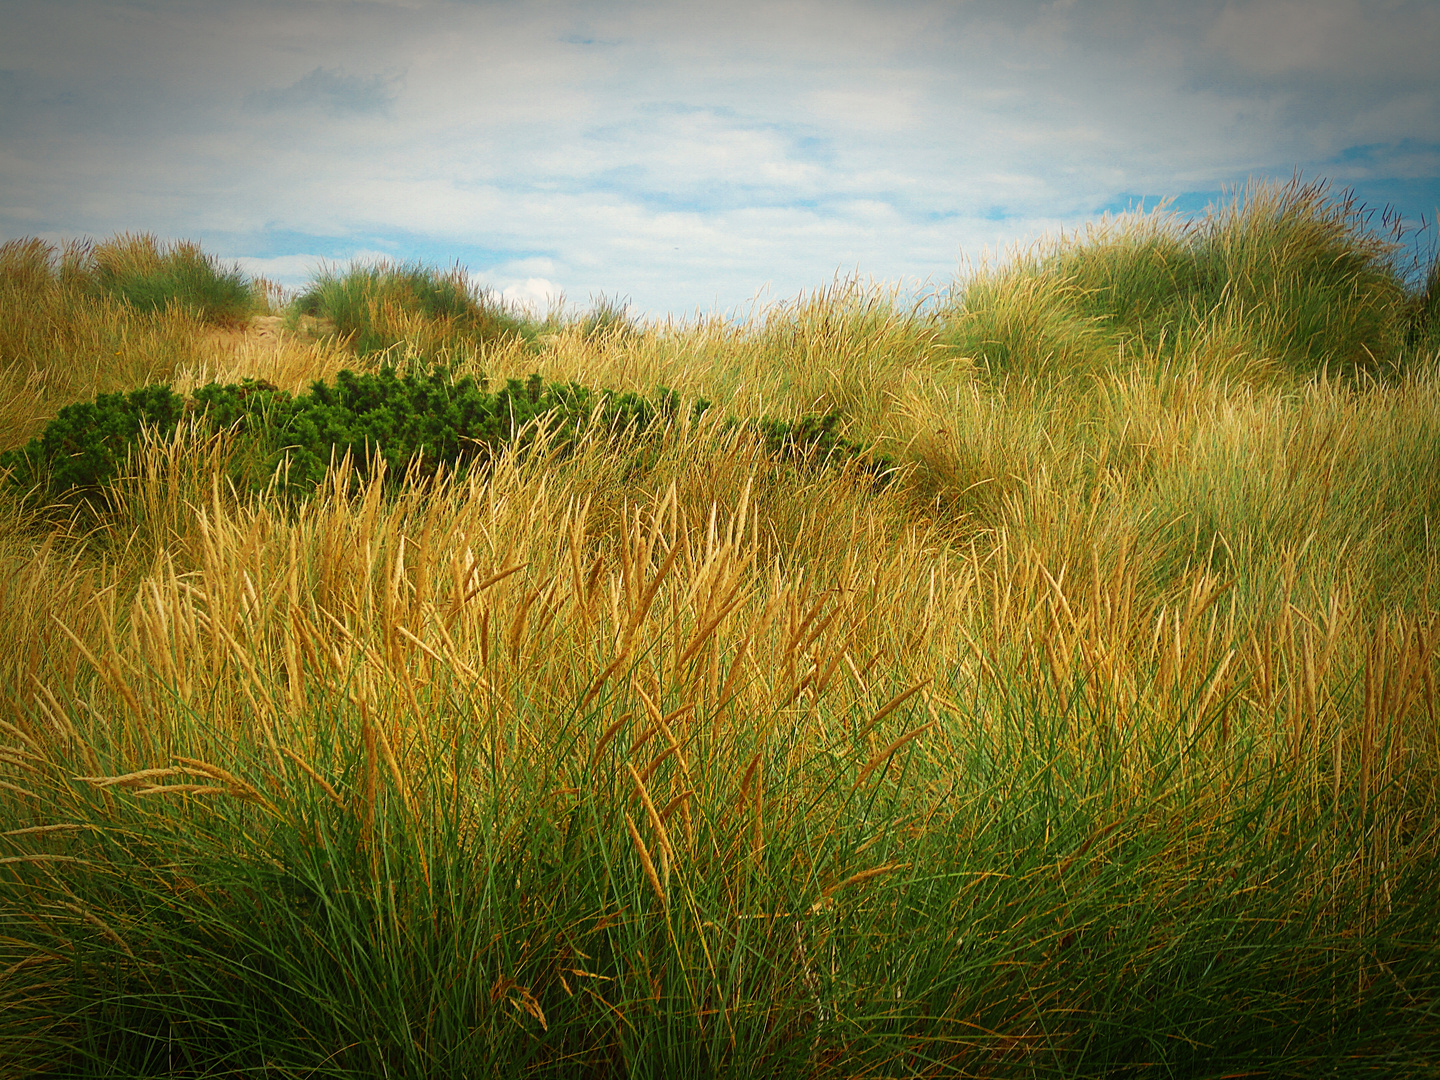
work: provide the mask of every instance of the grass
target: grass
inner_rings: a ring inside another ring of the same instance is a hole
[[[174,307],[190,309],[205,323],[223,325],[239,323],[268,301],[263,286],[257,290],[237,268],[222,268],[215,259],[204,254],[196,243],[185,241],[163,246],[152,235],[124,235],[90,249],[87,268],[94,287],[141,311],[159,311]]]
[[[312,378],[335,375],[337,352],[318,343],[292,338],[279,349],[258,349],[239,332],[239,325],[268,308],[274,288],[225,270],[191,243],[164,245],[150,235],[123,235],[99,244],[75,243],[59,248],[37,239],[12,240],[0,245],[0,452],[25,444],[63,405],[148,384],[173,383],[179,390],[242,370],[296,390]]]
[[[740,322],[596,325],[583,317],[479,343],[442,313],[391,346],[390,360],[423,362],[439,350],[464,370],[720,400],[734,417],[842,411],[848,436],[884,444],[903,466],[883,488],[851,469],[809,469],[768,456],[758,433],[682,409],[664,432],[585,438],[562,455],[542,435],[475,474],[393,484],[339,466],[302,502],[226,488],[227,439],[183,429],[136,454],[97,529],[60,528],[8,495],[0,504],[0,1070],[87,1076],[1424,1076],[1439,1073],[1436,650],[1440,637],[1433,542],[1437,356],[1413,330],[1423,294],[1406,287],[1356,209],[1294,189],[1255,189],[1192,225],[1147,217],[1112,223],[922,301],[849,280]],[[1203,304],[1186,274],[1156,274],[1154,252],[1211,249],[1271,305]],[[1321,240],[1350,259],[1324,351],[1297,328]]]
[[[1230,351],[1237,376],[1248,363],[1305,375],[1325,370],[1335,375],[1390,370],[1401,361],[1414,319],[1409,313],[1413,302],[1395,268],[1401,247],[1398,221],[1387,232],[1371,229],[1373,212],[1349,196],[1334,198],[1324,183],[1304,185],[1297,179],[1284,187],[1256,182],[1202,218],[1186,220],[1165,212],[1107,220],[968,284],[959,294],[951,334],[956,343],[993,369],[1040,372],[1109,367],[1109,355],[1124,346],[1173,356],[1197,337],[1213,360]]]
[[[296,300],[291,316],[311,315],[325,320],[361,356],[388,354],[398,349],[409,357],[430,360],[447,360],[457,347],[473,350],[507,338],[533,339],[537,330],[530,320],[512,312],[488,293],[472,287],[465,269],[457,265],[445,273],[423,265],[382,263],[355,265],[343,272],[323,271]]]

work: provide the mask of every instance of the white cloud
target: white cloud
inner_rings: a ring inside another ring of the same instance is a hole
[[[393,4],[314,0],[302,5],[265,0],[21,0],[8,4],[0,70],[0,236],[145,230],[194,238],[286,284],[303,284],[322,251],[337,261],[369,257],[465,262],[476,276],[518,296],[629,294],[644,313],[739,305],[768,280],[777,296],[826,282],[839,267],[883,277],[949,275],[961,256],[1086,219],[1125,196],[1211,191],[1256,173],[1287,178],[1296,167],[1345,182],[1430,184],[1440,198],[1440,80],[1432,69],[1440,44],[1440,8],[1420,0],[1198,0],[1141,6],[1119,0],[1053,4],[827,2],[462,4],[441,0]]]
[[[308,283],[316,273],[326,265],[326,260],[316,255],[301,254],[271,257],[241,256],[223,261],[238,265],[246,274],[266,278],[288,289],[297,289]]]
[[[879,72],[872,85],[861,87],[833,86],[811,91],[804,96],[804,105],[816,118],[850,126],[891,133],[912,130],[922,123],[927,87],[920,85],[915,73]]]
[[[507,303],[525,310],[535,315],[543,315],[562,299],[562,293],[552,282],[543,278],[528,278],[521,281],[504,285],[500,290],[501,298]]]

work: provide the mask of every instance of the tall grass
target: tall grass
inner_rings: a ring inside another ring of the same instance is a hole
[[[1153,350],[1181,349],[1194,337],[1219,359],[1230,351],[1231,375],[1257,364],[1307,376],[1324,368],[1334,374],[1391,370],[1405,353],[1407,294],[1396,268],[1398,237],[1371,229],[1372,212],[1349,196],[1333,197],[1325,184],[1303,184],[1297,179],[1284,187],[1255,182],[1203,218],[1186,220],[1164,212],[1106,220],[967,285],[951,334],[958,345],[996,369],[1061,373],[1076,367],[1104,367],[1119,344],[1136,341]]]
[[[0,245],[0,451],[25,444],[64,404],[150,383],[172,383],[187,386],[211,376],[223,377],[239,369],[296,390],[316,377],[334,376],[337,350],[290,336],[282,347],[257,351],[251,343],[240,343],[236,324],[265,308],[264,285],[223,269],[191,243],[164,245],[151,236],[122,235],[97,244],[77,242],[60,248],[37,239],[12,240]]]
[[[0,247],[0,442],[5,450],[32,438],[61,405],[100,393],[166,380],[198,351],[204,327],[193,311],[180,307],[141,312],[95,287],[88,249],[75,244],[61,251],[38,240],[10,241]]]
[[[151,440],[115,490],[101,535],[40,527],[9,501],[0,528],[0,1061],[17,1075],[556,1076],[1035,1076],[1432,1075],[1439,1071],[1436,661],[1440,630],[1430,529],[1437,415],[1433,356],[1402,343],[1413,300],[1388,305],[1370,350],[1399,334],[1395,363],[1358,374],[1305,353],[1282,360],[1243,317],[1191,334],[1141,282],[1125,286],[1132,336],[1091,317],[1023,324],[1006,365],[965,345],[954,329],[1029,315],[990,296],[1056,296],[1039,263],[966,282],[960,309],[847,282],[737,325],[705,320],[596,334],[579,318],[531,344],[512,338],[486,345],[487,371],[705,396],[742,416],[843,408],[856,434],[885,439],[906,463],[892,484],[772,460],[752,433],[682,411],[662,434],[599,438],[557,455],[542,437],[464,478],[357,483],[343,461],[304,503],[226,489],[224,438]],[[1217,212],[1263,235],[1261,198]],[[1090,242],[1138,245],[1156,225],[1142,222]]]
[[[163,246],[154,236],[122,234],[89,250],[90,271],[95,287],[140,310],[158,311],[174,307],[189,308],[204,322],[223,325],[239,323],[269,301],[262,287],[256,289],[238,268],[225,268],[189,240]]]
[[[457,265],[445,273],[419,264],[357,264],[342,272],[326,270],[295,301],[294,314],[316,316],[329,321],[338,336],[361,356],[396,352],[428,361],[450,360],[457,349],[469,352],[503,338],[532,339],[537,331],[528,320],[508,310],[496,297],[471,285],[465,270]]]

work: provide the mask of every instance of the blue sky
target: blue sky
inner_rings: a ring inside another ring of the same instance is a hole
[[[849,273],[892,281],[948,283],[965,264],[1130,205],[1172,195],[1189,212],[1250,177],[1328,179],[1376,207],[1392,205],[1414,224],[1440,206],[1440,3],[1369,0],[1118,0],[752,3],[483,2],[472,0],[0,0],[0,236],[60,239],[136,230],[201,241],[209,251],[294,287],[322,263],[381,257],[466,264],[477,279],[515,299],[625,297],[647,315],[743,310],[754,297],[786,298]]]

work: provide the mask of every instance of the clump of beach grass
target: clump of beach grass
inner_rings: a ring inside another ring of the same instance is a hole
[[[457,352],[466,353],[504,339],[532,340],[538,331],[534,321],[513,310],[485,289],[474,286],[464,268],[457,265],[443,272],[424,265],[384,262],[358,263],[345,269],[323,269],[292,304],[292,321],[303,315],[318,317],[334,328],[334,334],[359,356],[402,354],[411,359],[451,361]]]
[[[84,533],[0,499],[0,1067],[17,1075],[806,1076],[1428,1075],[1438,1067],[1440,843],[1434,543],[1435,357],[1406,334],[1416,303],[1356,214],[1297,188],[1255,189],[1182,232],[1142,218],[974,278],[940,304],[849,281],[740,322],[645,323],[598,335],[581,320],[467,349],[440,316],[432,340],[462,369],[724,401],[734,415],[795,416],[837,406],[855,436],[883,440],[901,463],[891,480],[772,457],[754,430],[682,408],[661,431],[589,434],[561,455],[543,431],[462,476],[359,479],[344,459],[301,501],[227,487],[225,439],[186,429],[146,443],[112,493],[105,520]],[[1295,338],[1310,296],[1265,286],[1265,303],[1205,308],[1179,254],[1262,279],[1286,230],[1342,257],[1359,309],[1334,313],[1328,353]]]
[[[267,311],[274,291],[266,282],[248,279],[209,256],[192,243],[165,244],[150,235],[121,235],[99,243],[78,241],[58,247],[35,238],[6,241],[0,248],[0,451],[24,444],[65,404],[148,384],[176,382],[253,367],[287,387],[299,372],[303,380],[333,375],[339,368],[327,361],[331,350],[292,337],[284,349],[253,350],[247,359],[236,330],[254,316]]]

